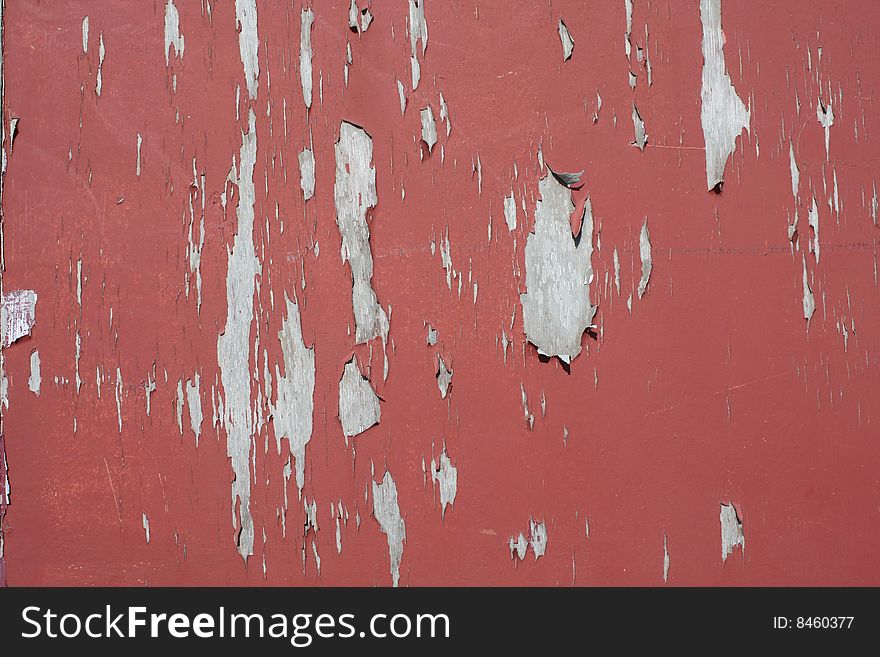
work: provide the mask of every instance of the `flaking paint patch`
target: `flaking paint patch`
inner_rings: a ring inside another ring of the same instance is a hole
[[[314,20],[314,15],[311,8],[306,8],[301,11],[300,59],[300,75],[301,85],[304,103],[307,109],[311,109],[312,99],[312,57],[311,34],[312,25]]]
[[[350,263],[353,283],[352,290],[353,309],[356,325],[356,343],[362,343],[380,336],[386,341],[389,328],[389,320],[383,308],[379,305],[376,294],[372,287],[373,260],[370,248],[370,233],[367,217],[368,210],[376,205],[376,172],[371,163],[373,151],[372,139],[362,128],[343,121],[340,126],[340,135],[335,147],[336,163],[336,178],[334,188],[336,220],[342,239],[342,261]]]
[[[314,347],[306,347],[303,339],[299,306],[296,302],[286,299],[286,317],[278,334],[281,345],[284,364],[284,375],[282,376],[277,363],[275,367],[275,378],[277,382],[277,399],[272,408],[277,450],[281,453],[281,439],[287,437],[289,450],[295,461],[297,487],[300,493],[303,487],[306,458],[305,449],[312,436],[315,380],[315,356]]]
[[[299,153],[298,158],[300,170],[300,185],[304,196],[304,200],[309,200],[314,196],[315,182],[315,161],[313,153],[310,149],[305,149]]]
[[[560,19],[558,22],[558,32],[562,47],[563,59],[565,61],[569,60],[572,55],[574,47],[574,41],[565,23]]]
[[[4,349],[20,339],[30,334],[36,320],[37,293],[31,290],[13,290],[2,295],[2,306],[0,306],[0,343]]]
[[[179,14],[178,9],[174,4],[173,0],[168,0],[165,8],[164,21],[164,50],[166,62],[166,66],[170,64],[169,48],[174,46],[175,57],[182,60],[184,53],[184,36],[180,33]]]
[[[525,251],[526,279],[526,293],[520,295],[526,338],[545,356],[556,356],[568,364],[581,352],[581,336],[590,325],[597,309],[590,302],[589,285],[593,276],[591,261],[592,234],[588,234],[576,244],[571,232],[570,216],[574,209],[571,197],[571,190],[559,183],[554,176],[548,174],[539,181],[540,200],[536,203],[534,232],[528,235]]]
[[[146,513],[142,513],[142,523],[143,529],[145,533],[145,539],[147,544],[149,544],[151,539],[150,526],[150,522],[148,517]]]
[[[37,396],[40,396],[41,380],[41,365],[40,356],[38,350],[32,350],[30,357],[30,375],[28,381],[28,389]]]
[[[373,514],[379,524],[381,531],[387,535],[392,581],[394,587],[398,587],[399,579],[400,563],[402,558],[406,533],[405,522],[402,517],[399,508],[397,487],[390,473],[386,470],[381,484],[372,481]]]
[[[705,141],[707,189],[719,189],[723,183],[726,164],[736,145],[736,139],[744,129],[749,130],[750,112],[736,93],[726,69],[723,50],[725,40],[721,24],[721,0],[700,0],[700,12],[702,27],[702,45],[703,61],[701,95],[701,122]]]
[[[643,223],[640,233],[640,246],[639,250],[640,254],[642,272],[637,291],[638,298],[642,298],[648,286],[652,269],[652,253],[647,218],[646,218]]]
[[[452,463],[447,453],[445,445],[440,455],[438,464],[432,457],[431,468],[432,482],[440,485],[441,516],[445,518],[445,512],[447,505],[453,506],[457,491],[457,469]]]
[[[253,319],[255,277],[259,271],[259,262],[255,252],[253,235],[255,192],[253,177],[257,151],[256,117],[251,108],[248,114],[248,133],[241,132],[242,140],[237,171],[231,172],[238,187],[237,230],[232,248],[229,252],[226,284],[227,314],[224,331],[218,337],[217,350],[225,401],[223,409],[223,421],[227,442],[227,455],[231,460],[234,477],[232,484],[232,514],[238,550],[244,559],[253,553],[254,530],[250,507],[250,490],[249,459],[253,429],[249,365],[250,361],[250,331]]]
[[[421,55],[424,57],[428,41],[428,32],[424,9],[425,0],[409,0],[409,26],[411,49],[411,72],[412,90],[417,89],[421,75],[417,44],[421,40]]]
[[[381,415],[380,401],[367,378],[361,372],[355,355],[346,363],[339,387],[339,416],[345,437],[352,437],[362,433],[374,425],[379,423]]]
[[[745,542],[742,523],[739,518],[737,511],[732,503],[726,504],[721,503],[720,508],[721,542],[722,562],[725,562],[728,556],[731,555],[736,546],[740,546],[744,552],[745,546]]]
[[[668,582],[668,578],[670,565],[670,557],[668,549],[667,537],[664,533],[663,544],[663,579],[664,583]]]
[[[239,49],[249,96],[252,100],[257,97],[260,70],[259,65],[259,44],[257,24],[257,13],[256,0],[235,0],[237,26],[239,34]]]

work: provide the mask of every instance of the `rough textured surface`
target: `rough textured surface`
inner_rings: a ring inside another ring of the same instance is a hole
[[[0,351],[0,569],[12,584],[215,584],[392,585],[449,585],[668,585],[880,584],[880,469],[880,286],[879,201],[880,3],[850,0],[679,2],[365,1],[319,2],[5,1],[2,19],[2,293],[30,290],[38,297],[28,331]],[[346,436],[339,383],[347,373],[365,394],[370,429]],[[422,140],[421,109],[431,107],[437,138],[430,150]],[[567,61],[558,30],[560,18],[577,44]],[[440,357],[453,380],[444,399],[438,378]],[[566,184],[548,171],[584,173]]]

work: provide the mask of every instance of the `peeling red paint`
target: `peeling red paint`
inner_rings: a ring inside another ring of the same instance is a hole
[[[725,167],[722,193],[708,192],[701,112],[702,31],[699,2],[634,2],[627,59],[625,2],[422,2],[428,32],[410,44],[408,2],[356,4],[373,15],[367,31],[349,29],[349,2],[311,3],[312,103],[306,111],[300,77],[301,3],[256,2],[259,47],[255,99],[248,93],[234,2],[176,2],[181,48],[165,49],[165,2],[6,2],[3,14],[4,126],[18,118],[14,152],[7,126],[3,192],[4,290],[33,289],[39,296],[32,333],[2,350],[9,394],[1,425],[12,496],[2,523],[8,584],[391,584],[390,544],[373,514],[373,488],[390,472],[406,532],[399,572],[401,586],[481,584],[527,585],[660,584],[678,584],[880,584],[880,441],[880,300],[876,206],[880,4],[809,0],[789,5],[722,0],[725,69],[751,117]],[[523,334],[524,253],[545,169],[585,172],[572,196],[576,224],[589,197],[594,223],[590,300],[599,308],[568,373],[556,358],[545,362]],[[258,410],[249,456],[253,554],[244,561],[236,548],[226,428],[214,419],[217,399],[227,400],[218,365],[218,336],[227,327],[227,258],[238,230],[239,191],[229,165],[238,160],[250,110],[257,116],[253,242],[259,270],[248,342],[251,407]],[[334,201],[335,146],[342,120],[362,127],[372,139],[378,203],[368,211],[374,290],[389,319],[387,378],[381,338],[356,345],[350,264],[342,262]],[[287,317],[286,297],[299,304],[304,345],[315,350],[314,410],[301,501],[269,414],[285,369],[279,334]],[[346,442],[338,416],[339,380],[353,353],[381,400],[381,422]],[[734,505],[745,538],[723,561],[719,507]],[[178,391],[198,375],[203,420],[197,447],[187,399],[178,411]],[[456,469],[457,492],[444,513],[434,464],[443,453]],[[537,522],[546,529],[534,557],[512,560],[510,542]],[[650,280],[640,299],[640,232],[647,217],[652,257]],[[300,183],[299,153],[314,153],[314,196],[305,202]],[[29,391],[30,353],[40,349],[42,394]],[[432,108],[437,144],[423,143],[420,110]],[[438,357],[454,368],[454,385],[440,398]],[[821,265],[807,214],[815,197],[821,229]],[[649,136],[643,150],[632,146],[634,105]],[[817,309],[808,324],[804,317],[804,266]],[[560,19],[577,45],[568,61],[561,56]],[[503,202],[513,191],[518,222],[508,231]],[[201,307],[197,300],[192,244],[200,245]],[[789,143],[800,171],[799,193],[792,197]],[[412,53],[420,66],[420,83],[412,90]],[[440,332],[436,345],[426,344],[426,324]],[[615,288],[614,250],[620,255],[620,293]],[[0,458],[0,496],[7,474]]]

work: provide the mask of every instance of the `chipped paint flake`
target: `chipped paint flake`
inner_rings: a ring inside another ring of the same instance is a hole
[[[417,44],[421,40],[421,55],[424,57],[428,41],[428,32],[424,9],[425,0],[409,0],[409,28],[411,48],[411,69],[412,87],[413,91],[417,89],[421,75]]]
[[[803,276],[802,280],[803,290],[803,310],[804,318],[807,320],[808,324],[815,311],[815,301],[813,293],[809,284],[806,260],[805,256],[802,256],[803,266]]]
[[[632,118],[634,129],[634,141],[630,144],[637,147],[643,152],[648,140],[648,136],[645,130],[645,125],[635,104],[632,105]]]
[[[40,356],[38,350],[32,350],[30,357],[30,375],[28,381],[28,389],[37,396],[40,396],[41,380],[41,365]]]
[[[346,363],[339,387],[339,416],[345,436],[352,437],[362,433],[374,425],[379,424],[381,413],[379,399],[367,378],[363,376],[360,370],[356,356],[353,356],[351,360]]]
[[[311,8],[306,8],[301,11],[300,61],[300,74],[302,93],[305,106],[307,109],[311,109],[312,99],[312,57],[311,34],[312,25],[314,20],[314,15]]]
[[[405,522],[402,517],[399,508],[397,487],[390,473],[386,470],[381,484],[372,481],[373,514],[379,524],[382,532],[386,534],[388,544],[392,582],[394,587],[398,587],[400,564],[404,549],[403,545],[406,539],[406,533]]]
[[[176,59],[182,59],[184,54],[184,36],[180,33],[179,18],[179,13],[177,8],[174,4],[173,0],[168,0],[165,8],[164,21],[164,49],[166,62],[166,66],[170,64],[169,48],[173,46]]]
[[[750,123],[750,112],[736,93],[726,69],[723,50],[725,40],[721,24],[721,0],[700,0],[700,13],[703,33],[702,40],[703,63],[701,95],[701,121],[706,151],[706,166],[707,186],[708,190],[719,190],[723,183],[726,164],[736,145],[736,139],[744,129],[748,132]]]
[[[421,130],[421,139],[427,146],[430,154],[437,141],[437,133],[435,120],[433,114],[432,108],[430,106],[420,110]]]
[[[260,69],[259,64],[259,43],[257,25],[257,13],[256,0],[236,0],[235,4],[236,12],[236,22],[239,33],[239,48],[249,97],[254,100],[257,96]]]
[[[353,283],[352,292],[353,311],[356,323],[356,343],[363,343],[380,335],[385,342],[389,329],[389,320],[384,310],[379,304],[371,282],[373,270],[373,260],[370,248],[370,233],[367,217],[368,210],[376,205],[376,172],[372,164],[373,145],[371,137],[361,128],[343,121],[340,126],[340,135],[335,147],[336,161],[336,177],[334,192],[337,225],[342,237],[342,261],[350,263]]]
[[[447,396],[451,387],[453,373],[446,365],[441,357],[438,357],[438,366],[436,376],[441,399],[445,399]]]
[[[150,528],[150,522],[148,517],[146,513],[142,513],[142,523],[143,529],[145,533],[145,539],[147,544],[149,544],[151,539]]]
[[[275,378],[277,382],[277,399],[272,408],[277,450],[280,455],[282,438],[287,438],[289,449],[295,461],[297,487],[301,494],[303,488],[306,457],[305,451],[312,434],[315,379],[315,354],[314,347],[307,348],[303,340],[299,304],[286,298],[286,317],[278,334],[281,345],[284,365],[284,376],[276,363],[275,370]]]
[[[300,170],[300,185],[304,196],[304,200],[308,201],[314,196],[315,182],[315,161],[313,153],[310,149],[305,149],[299,153],[298,158]]]
[[[558,22],[558,32],[562,47],[563,60],[566,61],[570,59],[572,55],[574,47],[574,41],[565,23],[560,19]]]
[[[649,282],[652,269],[652,250],[647,220],[647,217],[643,223],[640,233],[640,245],[639,250],[641,262],[641,268],[642,272],[637,291],[638,298],[642,298],[647,289]]]
[[[819,99],[816,106],[817,119],[824,130],[824,139],[826,154],[826,159],[829,159],[830,139],[830,128],[833,126],[835,118],[831,102],[827,106]]]
[[[447,453],[445,444],[439,458],[439,464],[432,459],[431,465],[432,483],[439,484],[441,505],[441,516],[445,516],[445,512],[447,505],[454,506],[454,502],[457,492],[457,469],[452,463]]]
[[[743,531],[743,525],[733,504],[725,504],[721,503],[720,508],[721,542],[722,562],[725,562],[728,556],[731,555],[736,546],[740,546],[744,552],[745,546],[745,541]]]
[[[517,208],[513,191],[511,191],[510,195],[504,198],[503,206],[504,210],[505,221],[509,231],[513,231],[516,227],[517,223]]]
[[[29,336],[35,323],[37,295],[33,290],[14,290],[3,294],[0,310],[0,343],[4,349],[25,336]]]
[[[591,261],[592,234],[587,235],[577,243],[572,235],[569,218],[574,209],[570,189],[562,185],[550,174],[539,181],[540,200],[536,204],[534,233],[529,234],[525,250],[526,278],[526,293],[520,295],[526,336],[542,355],[555,356],[568,363],[581,352],[581,336],[591,324],[597,308],[590,303],[589,285],[593,276]]]
[[[251,108],[248,115],[248,133],[241,132],[241,144],[236,182],[238,190],[237,229],[232,249],[228,253],[228,260],[226,284],[227,312],[224,331],[218,336],[217,355],[225,397],[223,420],[227,443],[227,455],[231,460],[234,477],[232,484],[232,512],[238,550],[244,559],[253,553],[254,528],[250,508],[250,490],[249,461],[253,430],[253,420],[251,411],[250,334],[253,316],[255,277],[260,269],[254,246],[254,205],[255,201],[254,172],[257,150],[256,116]]]
[[[103,80],[102,69],[103,63],[106,53],[106,51],[103,39],[103,33],[101,32],[99,36],[99,60],[96,75],[96,84],[95,89],[97,97],[100,97],[102,93]]]
[[[88,53],[89,29],[89,16],[84,16],[82,23],[82,45],[83,53]]]
[[[508,542],[508,546],[511,554],[511,559],[517,558],[521,561],[525,558],[527,549],[531,549],[536,560],[545,554],[548,538],[545,522],[543,521],[539,522],[531,518],[529,520],[528,539],[522,531],[516,537],[511,536]]]
[[[187,381],[186,386],[186,396],[191,428],[195,436],[195,444],[198,446],[203,420],[200,391],[200,374],[196,372],[194,378]]]

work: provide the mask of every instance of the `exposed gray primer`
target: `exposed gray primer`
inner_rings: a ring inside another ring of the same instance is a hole
[[[648,228],[647,219],[646,217],[640,232],[640,255],[642,272],[638,288],[638,298],[642,298],[648,286],[652,268],[652,258],[650,238]]]
[[[186,393],[187,403],[190,419],[190,425],[195,437],[196,446],[198,446],[203,420],[200,392],[200,374],[196,372],[194,378],[187,380],[186,387]]]
[[[441,516],[444,517],[447,505],[454,506],[454,502],[457,492],[457,469],[451,462],[444,444],[444,446],[439,458],[439,464],[436,463],[433,458],[431,464],[432,482],[439,484],[441,505]]]
[[[812,249],[814,253],[817,265],[819,262],[820,253],[819,238],[819,217],[818,208],[815,197],[813,197],[811,207],[808,213],[808,223],[813,232]]]
[[[314,347],[306,348],[303,339],[299,306],[296,302],[286,298],[286,308],[287,316],[278,335],[281,343],[285,374],[281,375],[277,363],[275,367],[275,376],[277,383],[277,401],[271,408],[273,416],[277,451],[281,454],[281,439],[286,437],[290,451],[295,459],[297,488],[301,495],[304,482],[305,460],[305,448],[311,438],[313,417],[315,377],[315,356]]]
[[[645,130],[645,125],[635,104],[633,104],[632,111],[632,118],[634,129],[634,139],[631,144],[643,151],[648,140],[648,136]]]
[[[142,513],[142,523],[145,534],[146,543],[149,544],[151,539],[150,530],[150,524],[149,519],[146,513]]]
[[[436,376],[439,390],[440,390],[441,399],[445,399],[451,386],[453,372],[448,369],[441,356],[438,356],[438,366]]]
[[[314,16],[311,8],[306,8],[301,11],[300,67],[301,86],[305,107],[310,110],[312,102],[312,57],[311,32]]]
[[[13,290],[2,295],[2,306],[0,306],[0,343],[4,349],[22,337],[29,336],[35,323],[35,311],[37,300],[37,294],[31,290]]]
[[[179,14],[173,0],[168,0],[165,8],[164,23],[164,49],[166,62],[166,66],[170,64],[169,49],[170,45],[174,47],[175,55],[178,59],[182,59],[184,54],[184,36],[180,33],[179,22]]]
[[[358,364],[357,357],[353,356],[346,364],[339,386],[339,415],[345,437],[352,437],[362,433],[380,421],[381,412],[379,400],[368,379],[362,375]]]
[[[258,57],[259,45],[257,25],[257,15],[256,0],[236,0],[236,18],[239,37],[240,56],[243,64],[245,79],[249,97],[253,99],[257,97],[259,72],[259,62]]]
[[[700,11],[702,26],[702,46],[703,60],[701,98],[701,117],[706,153],[707,188],[719,190],[723,180],[725,166],[736,145],[736,139],[744,129],[749,130],[750,112],[736,93],[726,69],[723,51],[724,39],[721,23],[721,0],[700,0]]]
[[[510,195],[504,198],[504,209],[505,221],[509,230],[512,231],[516,228],[517,222],[517,209],[514,195],[512,189]]]
[[[423,58],[424,56],[428,41],[428,32],[427,25],[424,13],[424,4],[425,0],[409,0],[409,27],[411,47],[411,67],[412,89],[415,90],[418,86],[420,79],[420,65],[417,55],[417,42],[421,39],[421,53]]]
[[[725,562],[728,556],[731,555],[734,549],[737,545],[741,546],[744,553],[745,543],[742,524],[733,503],[725,504],[721,503],[720,508],[721,542],[722,558],[722,562]]]
[[[303,192],[304,198],[307,201],[314,196],[315,182],[315,161],[313,153],[310,149],[305,149],[299,153],[298,158],[300,170],[300,185]]]
[[[796,162],[792,141],[789,141],[790,169],[792,192],[793,197],[796,201],[798,197],[799,183],[800,180],[799,169]]]
[[[529,522],[528,539],[522,531],[515,538],[511,536],[508,542],[508,546],[510,550],[511,558],[517,557],[521,561],[524,559],[528,548],[531,548],[536,560],[545,554],[548,539],[545,521],[538,522],[530,517]]]
[[[248,133],[243,132],[237,173],[234,162],[230,175],[238,186],[237,229],[232,249],[228,253],[228,263],[226,284],[227,314],[224,331],[219,335],[217,344],[218,360],[225,397],[223,412],[223,423],[227,439],[227,455],[230,459],[235,477],[232,483],[232,512],[233,528],[237,530],[236,542],[239,553],[245,559],[253,553],[254,530],[250,507],[250,487],[249,464],[253,427],[249,365],[250,361],[250,329],[253,319],[255,277],[259,271],[259,262],[255,252],[253,235],[255,192],[253,177],[257,150],[256,118],[252,108],[248,111]]]
[[[372,287],[373,260],[370,248],[370,233],[367,218],[367,211],[376,205],[376,172],[371,163],[373,150],[372,139],[362,128],[343,121],[340,126],[339,141],[335,144],[336,172],[334,191],[337,224],[342,238],[342,261],[350,263],[353,282],[352,297],[356,328],[356,343],[363,343],[380,335],[385,343],[389,328],[389,320],[385,312],[378,302],[376,294]]]
[[[563,60],[566,61],[570,59],[572,55],[574,46],[574,41],[565,23],[560,19],[558,22],[558,31],[561,42],[563,54]]]
[[[421,128],[421,137],[427,146],[430,154],[437,141],[436,123],[434,118],[432,109],[430,106],[420,110]]]
[[[802,281],[803,285],[803,308],[804,318],[807,320],[808,324],[815,311],[815,303],[814,296],[809,284],[806,262],[805,256],[802,256],[803,266],[803,277]]]
[[[37,396],[40,396],[41,380],[41,364],[38,350],[32,350],[30,357],[30,375],[28,381],[28,389]]]
[[[398,587],[400,564],[403,552],[403,544],[406,539],[405,523],[400,513],[397,489],[390,473],[386,470],[381,484],[372,481],[373,514],[380,526],[382,532],[386,534],[388,543],[392,581],[394,587]]]
[[[824,130],[824,140],[826,152],[826,159],[829,159],[830,135],[830,129],[834,122],[834,114],[831,102],[828,103],[827,107],[822,103],[821,99],[818,99],[816,108],[817,114],[817,119],[823,128]]]
[[[548,174],[539,181],[540,200],[536,203],[534,232],[528,235],[525,251],[526,277],[526,293],[520,295],[526,336],[542,355],[559,357],[564,363],[569,363],[581,352],[581,336],[590,325],[597,309],[590,302],[589,286],[593,276],[591,261],[592,245],[592,233],[576,244],[571,232],[570,216],[574,208],[571,198],[571,190],[559,183],[554,176]]]
[[[89,17],[85,16],[82,22],[82,44],[83,52],[86,53],[88,52],[89,28]]]

